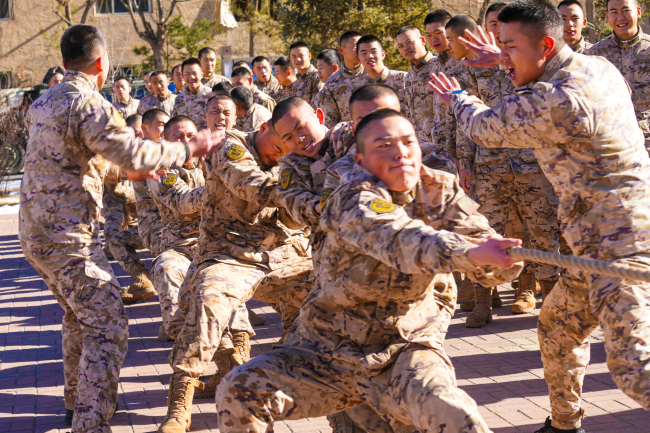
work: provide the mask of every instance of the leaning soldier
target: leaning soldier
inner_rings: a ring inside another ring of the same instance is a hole
[[[460,128],[478,145],[489,147],[533,147],[540,165],[560,198],[559,213],[563,234],[575,255],[629,265],[641,269],[650,269],[649,249],[650,163],[632,101],[626,97],[630,88],[617,69],[602,57],[592,57],[576,53],[563,41],[563,21],[554,4],[540,0],[512,2],[500,12],[502,50],[483,35],[470,37],[469,47],[478,54],[484,67],[496,66],[502,62],[516,88],[527,86],[518,96],[490,109],[442,76],[434,79],[436,94],[455,111]],[[569,269],[559,280],[542,305],[538,327],[538,337],[551,404],[551,417],[537,433],[584,432],[580,427],[584,411],[581,407],[582,386],[589,357],[589,336],[599,325],[603,332],[610,373],[617,386],[646,410],[650,410],[650,367],[649,326],[647,319],[649,283],[604,276]]]
[[[271,112],[273,111],[277,103],[273,98],[262,91],[254,84],[250,69],[243,67],[238,67],[232,71],[231,77],[233,86],[236,87],[245,87],[253,93],[254,103],[262,106]]]
[[[316,67],[318,75],[321,85],[325,86],[324,85],[329,78],[340,69],[340,60],[336,50],[332,49],[325,49],[318,54],[316,60]]]
[[[169,83],[166,73],[162,71],[153,71],[150,77],[151,87],[155,95],[155,98],[151,98],[139,106],[138,113],[142,115],[145,112],[152,109],[159,109],[165,112],[169,115],[173,112],[176,96],[176,95],[168,89]]]
[[[252,92],[247,88],[239,86],[229,93],[235,104],[236,108],[237,121],[235,125],[235,129],[246,133],[258,130],[261,124],[271,119],[272,113],[264,107],[254,102],[254,97]]]
[[[229,81],[227,77],[214,73],[217,57],[215,50],[209,47],[205,47],[198,51],[198,56],[203,74],[201,79],[201,83],[208,88],[209,88],[223,81]]]
[[[62,327],[63,364],[66,419],[71,421],[73,432],[110,432],[110,420],[116,408],[119,374],[127,350],[128,332],[127,316],[119,297],[119,286],[110,265],[102,252],[99,234],[99,215],[102,201],[103,179],[110,163],[115,163],[127,172],[137,173],[140,177],[151,175],[151,171],[175,164],[181,164],[193,157],[200,157],[222,142],[223,133],[204,133],[188,144],[164,142],[159,143],[137,138],[119,113],[98,91],[105,84],[110,68],[106,39],[95,26],[75,25],[67,28],[60,41],[62,57],[67,71],[62,83],[49,90],[33,103],[28,112],[29,136],[25,168],[21,190],[19,239],[26,258],[42,277],[65,312]]]
[[[309,102],[312,107],[316,108],[317,104],[317,97],[318,93],[322,87],[317,70],[311,63],[312,56],[306,43],[300,41],[290,44],[290,60],[296,72],[296,76],[297,80],[294,84],[294,91],[293,95],[300,97]]]
[[[517,263],[506,252],[507,248],[519,245],[520,241],[501,238],[491,229],[475,203],[464,194],[455,176],[421,166],[420,147],[412,124],[395,110],[384,109],[368,114],[356,128],[357,151],[355,167],[346,180],[327,201],[320,224],[326,235],[322,265],[318,277],[321,291],[302,307],[298,323],[300,345],[277,348],[235,369],[224,378],[217,391],[216,400],[220,432],[267,432],[277,420],[321,416],[365,405],[393,425],[425,431],[490,432],[473,399],[456,386],[453,368],[442,346],[454,309],[455,287],[451,270],[466,271],[471,277],[492,285],[512,278],[520,268],[509,269]]]
[[[113,105],[120,113],[124,119],[132,115],[137,113],[139,101],[131,96],[131,91],[132,89],[126,77],[122,76],[117,76],[114,81],[113,86],[114,99],[113,97]]]
[[[201,63],[197,58],[189,58],[182,62],[181,69],[185,84],[185,88],[176,98],[173,111],[172,116],[183,115],[193,120],[200,131],[206,128],[205,117],[206,106],[207,102],[211,96],[211,87],[206,87],[202,82],[203,73]]]

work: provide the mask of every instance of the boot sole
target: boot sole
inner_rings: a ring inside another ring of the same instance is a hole
[[[484,322],[474,323],[470,323],[466,322],[466,328],[481,328],[487,325],[487,323],[493,322],[492,321],[492,316],[489,316]]]
[[[201,392],[199,393],[195,392],[194,397],[196,399],[204,399],[215,398],[216,390],[215,388],[211,393],[209,392],[205,392],[205,390],[201,390]]]
[[[502,306],[503,305],[501,300],[497,301],[499,302],[493,302],[492,304],[492,308],[498,308]]]
[[[136,303],[141,300],[148,300],[152,298],[158,294],[155,290],[151,290],[146,292],[133,295],[128,295],[120,297],[122,298],[122,300],[123,304],[130,305]]]
[[[514,308],[514,305],[512,309],[512,314],[528,314],[532,313],[537,309],[534,307],[526,309]]]

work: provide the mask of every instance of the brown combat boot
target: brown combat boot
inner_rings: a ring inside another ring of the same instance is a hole
[[[557,280],[541,280],[540,279],[539,284],[541,288],[542,298],[542,306],[544,302],[544,301],[553,288],[557,282]]]
[[[474,309],[470,315],[466,318],[466,328],[479,328],[484,326],[488,323],[492,321],[492,292],[493,288],[476,287],[476,304]]]
[[[519,287],[517,296],[512,306],[512,314],[516,314],[533,313],[536,307],[535,290],[536,283],[535,276],[531,273],[521,273],[519,279]]]
[[[124,304],[132,304],[142,300],[147,300],[152,298],[157,295],[153,285],[150,279],[149,273],[146,268],[142,268],[132,274],[133,284],[121,291],[121,297]]]
[[[263,326],[266,322],[266,318],[263,316],[259,315],[256,313],[251,309],[247,309],[248,313],[249,321],[253,327]]]
[[[502,306],[502,301],[498,292],[497,287],[494,287],[492,293],[492,308],[498,308]]]
[[[174,339],[168,335],[163,324],[161,324],[159,330],[158,336],[158,340],[162,342],[167,342],[174,341]]]
[[[219,350],[213,358],[217,366],[217,373],[206,380],[203,390],[195,390],[195,398],[199,399],[214,398],[217,387],[223,378],[234,368],[250,360],[250,351],[249,334],[245,331],[232,331],[232,335],[233,347]]]
[[[168,396],[168,413],[158,429],[158,433],[184,433],[190,430],[191,426],[191,418],[192,404],[195,386],[202,388],[203,384],[196,379],[187,376],[179,378],[172,376],[170,380]]]
[[[466,277],[458,286],[458,302],[462,311],[473,311],[475,303],[474,297],[475,291],[474,286],[471,280]]]

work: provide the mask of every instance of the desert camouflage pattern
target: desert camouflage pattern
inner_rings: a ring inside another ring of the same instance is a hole
[[[574,46],[572,47],[573,51],[578,53],[585,54],[585,51],[589,50],[593,45],[593,44],[588,41],[583,37],[582,37],[578,43]]]
[[[65,408],[74,411],[72,431],[81,433],[90,432],[111,433],[109,421],[115,410],[118,395],[119,373],[128,348],[128,320],[119,293],[119,285],[103,252],[100,244],[82,245],[67,243],[49,243],[21,240],[21,246],[27,260],[41,276],[64,312],[61,331],[62,342]]]
[[[639,26],[637,37],[625,42],[613,34],[594,45],[584,53],[588,55],[605,57],[617,68],[626,80],[630,90],[637,120],[645,138],[645,147],[650,153],[650,72],[647,65],[650,54],[650,35],[646,35]]]
[[[211,90],[213,86],[221,82],[225,81],[230,82],[230,81],[227,77],[217,74],[213,72],[210,76],[206,76],[202,77],[201,81],[204,86]]]
[[[153,99],[156,99],[156,95],[151,93],[147,93],[140,101],[138,105],[137,110],[132,114],[139,113],[140,113],[140,107],[146,104],[150,104]]]
[[[300,97],[309,103],[314,109],[318,108],[317,103],[317,96],[323,85],[320,81],[317,70],[311,63],[309,69],[304,74],[296,73],[297,80],[293,84],[293,96],[296,96]]]
[[[188,117],[193,120],[199,130],[207,128],[205,117],[208,101],[212,95],[211,88],[201,85],[196,91],[191,92],[185,87],[181,93],[176,98],[172,116],[183,115]]]
[[[254,103],[244,116],[238,117],[234,126],[239,131],[247,133],[259,130],[261,125],[271,119],[272,115],[271,111],[260,105]]]
[[[162,251],[161,239],[162,225],[160,214],[157,206],[151,197],[147,187],[147,180],[133,182],[133,188],[136,201],[136,206],[138,218],[138,232],[145,248],[148,248],[154,256],[158,256]]]
[[[415,127],[417,139],[423,142],[432,142],[432,135],[431,131],[434,125],[433,107],[434,107],[436,96],[427,85],[431,79],[430,74],[437,72],[438,61],[429,51],[425,57],[418,65],[411,65],[411,68],[404,78],[405,86],[405,97],[403,101],[405,105],[406,117],[412,122]]]
[[[149,98],[141,104],[138,108],[138,114],[142,115],[147,111],[153,109],[159,109],[171,116],[174,110],[175,102],[177,95],[169,91],[166,97],[162,97],[156,94],[154,98]]]
[[[101,214],[104,218],[104,236],[106,241],[114,235],[127,228],[136,226],[138,222],[137,219],[137,213],[135,207],[135,203],[128,203],[129,198],[135,198],[132,188],[129,181],[120,181],[117,186],[106,183],[103,195],[103,206]],[[115,190],[130,192],[131,197],[125,196]]]
[[[257,86],[252,86],[251,91],[253,94],[254,99],[254,103],[262,106],[268,110],[272,113],[277,103],[274,98],[273,98],[264,92],[260,90]]]
[[[317,97],[317,108],[320,108],[324,114],[324,123],[327,128],[331,129],[341,122],[346,122],[352,120],[349,108],[349,100],[353,92],[362,86],[366,84],[366,76],[363,67],[360,63],[357,68],[352,70],[348,69],[344,66],[327,79]]]
[[[389,86],[397,93],[401,108],[402,115],[406,115],[406,103],[405,82],[406,72],[393,70],[386,68],[385,69],[377,80],[372,79],[365,73],[366,82],[364,84],[380,83]]]
[[[277,104],[281,99],[281,91],[283,86],[280,85],[274,75],[270,78],[266,83],[262,83],[259,79],[254,82],[255,86],[261,91],[273,98]]]
[[[137,251],[145,248],[141,238],[140,238],[138,226],[137,225],[114,234],[106,240],[106,244],[108,245],[113,256],[123,269],[133,277],[147,270],[147,268],[139,257]]]
[[[492,147],[532,146],[540,164],[559,197],[558,211],[562,232],[574,255],[603,260],[628,262],[640,267],[648,267],[649,222],[647,209],[650,204],[650,162],[631,98],[622,98],[628,87],[618,70],[605,59],[578,54],[564,46],[547,65],[545,73],[532,88],[500,106],[489,109],[475,98],[464,94],[452,94],[452,106],[461,126],[477,144]],[[553,426],[566,429],[580,425],[581,411],[579,405],[584,369],[580,366],[588,364],[588,335],[594,324],[587,314],[593,315],[603,329],[609,368],[618,386],[629,396],[646,409],[650,409],[647,390],[650,382],[647,352],[650,327],[636,317],[647,305],[648,284],[590,275],[566,274],[561,276],[541,312],[538,333],[553,412]],[[577,368],[565,369],[574,360]]]
[[[21,187],[20,224],[20,239],[33,242],[88,244],[100,242],[99,231],[99,217],[102,206],[103,182],[111,161],[126,171],[143,172],[184,162],[186,155],[185,147],[178,143],[171,143],[163,140],[159,143],[135,137],[133,130],[127,127],[122,117],[116,109],[98,93],[96,85],[85,74],[75,71],[68,71],[61,84],[49,90],[34,102],[27,114],[30,139],[27,146],[25,170]]]
[[[195,246],[177,246],[165,249],[162,253],[157,256],[152,265],[153,283],[158,294],[163,324],[168,334],[172,328],[172,322],[179,307],[179,292],[191,263],[194,254]]]
[[[113,100],[112,104],[120,113],[124,119],[125,119],[131,115],[138,113],[138,109],[140,101],[131,97],[128,102],[123,102],[116,97],[118,96],[113,95]]]
[[[431,131],[432,137],[430,141],[443,146],[453,158],[457,158],[456,145],[456,131],[457,131],[455,119],[451,114],[448,107],[444,104],[440,98],[435,97],[433,104],[433,127]],[[467,83],[462,79],[463,69],[463,62],[456,60],[446,51],[435,58],[435,66],[432,73],[438,74],[441,72],[449,77],[453,77],[457,79],[462,88],[467,88]]]

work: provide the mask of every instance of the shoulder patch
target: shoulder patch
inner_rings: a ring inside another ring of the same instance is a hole
[[[463,196],[457,203],[459,207],[463,212],[469,216],[475,212],[479,209],[479,205],[470,198],[467,196]]]
[[[162,183],[165,185],[170,186],[176,183],[178,177],[176,173],[172,172],[170,172],[163,178]]]
[[[328,200],[334,190],[334,188],[327,188],[322,191],[320,199],[321,211],[323,207],[324,207]]]
[[[395,205],[384,200],[380,199],[375,199],[372,203],[370,207],[370,208],[376,212],[381,213],[386,213],[395,210]]]
[[[485,71],[479,75],[482,77],[489,77],[494,75],[495,74],[491,71]]]
[[[229,159],[233,160],[237,160],[241,158],[244,154],[246,150],[242,145],[238,144],[234,144],[229,151],[227,155]]]
[[[347,90],[347,86],[343,86],[339,88],[339,92],[343,92]]]
[[[310,171],[310,167],[306,165],[299,165],[298,168],[301,170],[310,172],[308,171]]]
[[[289,185],[291,179],[292,171],[291,169],[287,168],[285,168],[281,173],[280,179],[281,189],[286,190]]]

